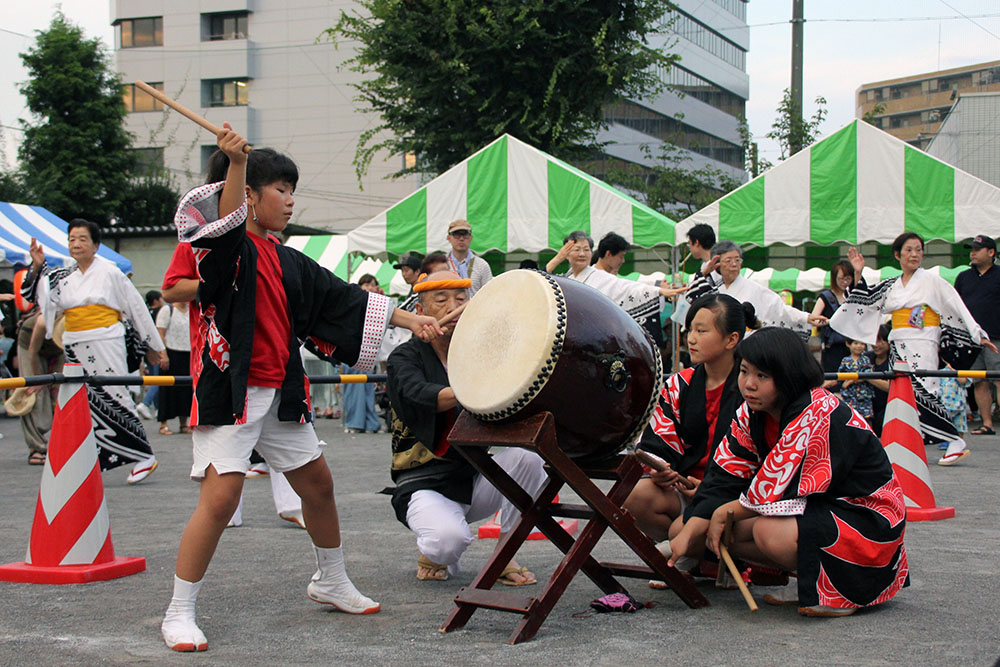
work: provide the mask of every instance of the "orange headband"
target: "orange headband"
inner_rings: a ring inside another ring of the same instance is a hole
[[[413,286],[414,292],[419,293],[427,291],[449,289],[467,289],[471,287],[471,279],[459,279],[457,280],[449,280],[427,281],[419,282]]]

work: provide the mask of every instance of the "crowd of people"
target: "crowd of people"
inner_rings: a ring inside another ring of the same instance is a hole
[[[458,316],[444,323],[493,278],[489,264],[470,249],[474,232],[468,220],[453,220],[447,230],[450,252],[400,258],[396,265],[411,290],[399,304],[386,297],[372,274],[349,285],[276,238],[291,217],[299,170],[287,156],[266,148],[245,153],[246,140],[225,125],[205,183],[181,198],[175,221],[180,239],[161,288],[142,297],[118,268],[96,255],[102,237],[96,223],[73,219],[67,237],[73,265],[52,269],[35,241],[15,298],[23,300],[16,351],[22,375],[50,372],[63,363],[80,364],[88,375],[127,375],[146,357],[147,372],[194,376],[194,387],[147,392],[137,406],[128,388],[86,386],[102,471],[131,462],[130,484],[153,474],[158,464],[138,415],[158,421],[161,435],[190,434],[193,447],[191,477],[200,484],[198,504],[180,537],[172,597],[160,628],[166,645],[177,651],[204,651],[209,643],[197,623],[195,604],[224,528],[241,523],[243,480],[251,474],[269,473],[278,515],[304,528],[315,548],[316,568],[306,595],[349,614],[377,614],[381,605],[355,588],[345,570],[333,483],[312,420],[332,414],[334,402],[325,386],[310,386],[306,374],[338,364],[341,373],[371,373],[381,362],[388,371],[386,424],[380,423],[373,384],[347,384],[341,389],[344,426],[352,433],[391,431],[391,505],[397,519],[415,535],[417,579],[442,582],[460,570],[461,557],[472,541],[469,524],[500,511],[502,536],[520,517],[513,504],[449,445],[448,434],[462,408],[450,384],[446,365]],[[612,232],[597,243],[584,231],[572,232],[544,270],[590,286],[622,308],[655,342],[662,342],[664,309],[682,324],[688,363],[666,376],[652,417],[634,446],[663,458],[668,467],[641,478],[623,505],[678,570],[712,577],[728,517],[735,521],[731,547],[770,603],[796,605],[802,615],[836,617],[886,602],[908,583],[903,494],[879,439],[889,385],[887,380],[824,381],[823,373],[977,367],[1000,371],[1000,283],[994,239],[980,234],[969,244],[971,265],[952,286],[922,268],[924,241],[918,234],[904,233],[891,246],[903,274],[870,286],[863,273],[867,261],[855,247],[831,268],[829,284],[810,313],[790,306],[772,291],[742,276],[743,249],[700,224],[687,233],[692,256],[702,263],[689,285],[637,283],[617,276],[631,244]],[[923,439],[944,449],[938,464],[951,466],[970,454],[965,441],[965,387],[956,379],[913,377]],[[30,463],[44,462],[54,394],[45,386],[23,391],[34,403],[21,414]],[[547,478],[540,456],[511,447],[493,458],[527,493],[537,494]],[[972,433],[993,435],[991,381],[979,381],[972,391],[983,423]],[[497,581],[510,587],[537,584],[532,571],[512,558]],[[818,360],[805,343],[815,326],[822,344]]]

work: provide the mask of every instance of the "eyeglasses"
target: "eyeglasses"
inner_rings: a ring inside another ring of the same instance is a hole
[[[728,258],[720,260],[720,264],[731,265],[742,265],[743,259],[739,257],[734,258]]]
[[[471,232],[467,230],[456,230],[448,234],[455,237],[467,237],[471,236]]]

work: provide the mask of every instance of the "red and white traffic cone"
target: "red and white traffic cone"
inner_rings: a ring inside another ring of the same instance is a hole
[[[954,507],[938,507],[936,503],[930,477],[911,378],[906,375],[891,380],[881,440],[903,492],[909,521],[940,520],[955,517]]]
[[[98,449],[93,431],[85,384],[63,384],[60,389],[26,557],[24,561],[0,566],[0,581],[51,584],[83,583],[106,580],[145,571],[145,558],[115,557],[110,531],[110,523],[97,456]],[[65,364],[64,375],[80,378],[83,374],[80,364]]]
[[[500,513],[499,511],[486,523],[478,528],[478,539],[498,539],[500,535]],[[566,532],[572,535],[576,533],[578,529],[578,521],[575,519],[559,519],[558,522]],[[529,540],[542,540],[547,539],[541,531],[534,529],[526,539]],[[551,501],[558,504],[559,500],[558,495]]]

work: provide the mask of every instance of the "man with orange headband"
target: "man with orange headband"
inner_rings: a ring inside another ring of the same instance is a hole
[[[458,572],[461,555],[472,542],[468,524],[486,518],[500,509],[502,535],[512,529],[519,517],[517,509],[458,453],[451,449],[447,437],[461,408],[449,383],[446,366],[455,320],[442,327],[446,333],[427,344],[415,337],[397,348],[388,359],[388,391],[392,408],[392,477],[396,485],[391,501],[397,517],[416,534],[419,554],[417,576],[421,580],[446,580],[451,573]],[[418,295],[417,313],[441,319],[467,302],[470,280],[449,271],[440,271],[425,277],[413,287]],[[532,496],[538,493],[547,478],[539,455],[517,448],[506,448],[493,458]],[[503,584],[517,586],[537,583],[532,573],[512,560],[498,580]]]

